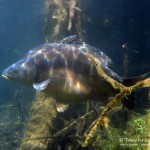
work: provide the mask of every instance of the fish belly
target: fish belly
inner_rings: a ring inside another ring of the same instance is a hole
[[[96,96],[97,98],[98,96],[100,101],[105,101],[102,99],[108,99],[109,96],[114,92],[111,86],[104,81],[103,79],[91,77],[76,73],[69,71],[65,74],[65,77],[59,77],[53,78],[53,79],[45,90],[44,92],[45,92],[49,95],[54,97],[58,103],[70,104],[71,103],[78,103],[87,101],[93,97]]]

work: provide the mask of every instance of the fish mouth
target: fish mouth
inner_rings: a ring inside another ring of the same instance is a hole
[[[5,75],[2,75],[2,77],[8,80],[11,80],[11,78]]]

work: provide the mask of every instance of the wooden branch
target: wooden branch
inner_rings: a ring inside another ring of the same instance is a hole
[[[53,135],[53,137],[58,137],[63,136],[63,134],[67,132],[70,128],[82,121],[87,117],[88,117],[94,113],[94,111],[91,111],[87,113],[81,117],[74,121],[64,128]]]
[[[111,78],[106,74],[105,74],[100,65],[98,65],[96,61],[94,56],[90,55],[89,56],[91,60],[94,64],[95,65],[99,76],[103,78],[109,83],[113,86],[114,89],[118,89],[120,92],[114,97],[111,100],[106,106],[102,112],[99,116],[96,122],[92,123],[92,127],[93,126],[89,132],[90,133],[83,135],[86,137],[83,143],[82,142],[82,147],[87,147],[87,146],[94,135],[99,125],[103,125],[107,127],[108,125],[109,120],[107,116],[110,111],[113,108],[125,97],[130,94],[131,94],[131,92],[140,88],[145,87],[150,87],[150,80],[149,78],[144,80],[145,81],[140,81],[135,84],[135,85],[128,87],[125,86]]]

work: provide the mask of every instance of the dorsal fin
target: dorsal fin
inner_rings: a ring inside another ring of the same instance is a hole
[[[78,43],[76,42],[81,42],[78,36],[76,35],[71,35],[73,36],[69,36],[61,40],[59,43],[69,44]]]

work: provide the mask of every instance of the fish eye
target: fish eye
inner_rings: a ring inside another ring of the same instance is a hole
[[[14,73],[18,73],[18,69],[13,69]]]

